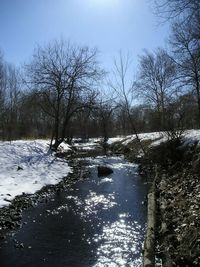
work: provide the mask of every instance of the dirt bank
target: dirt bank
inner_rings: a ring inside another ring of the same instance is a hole
[[[157,204],[158,212],[157,243],[157,256],[163,259],[163,266],[200,266],[200,200],[200,180],[199,176],[200,172],[200,149],[196,144],[188,145],[184,145],[180,142],[171,142],[154,149],[150,154],[153,164],[158,164],[159,168],[158,179],[156,183]]]

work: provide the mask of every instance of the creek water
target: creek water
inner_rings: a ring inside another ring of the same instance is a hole
[[[30,208],[23,212],[23,216],[22,227],[11,234],[1,246],[0,253],[0,267],[33,267],[37,266],[60,267],[116,267],[121,266],[134,267],[141,266],[142,258],[142,245],[144,237],[146,218],[146,206],[141,203],[145,200],[148,186],[144,178],[140,177],[137,171],[137,166],[129,163],[121,157],[101,157],[93,159],[88,159],[90,174],[86,180],[78,181],[63,192],[53,194],[47,203],[40,203],[36,207]],[[114,170],[113,174],[106,177],[98,177],[97,172],[97,165],[107,164]],[[15,248],[16,239],[19,244],[23,242],[23,248]]]

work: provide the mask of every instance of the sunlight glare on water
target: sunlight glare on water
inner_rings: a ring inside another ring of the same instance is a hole
[[[141,266],[141,247],[137,244],[141,244],[141,232],[143,232],[142,226],[139,224],[129,212],[120,212],[114,220],[103,220],[100,215],[103,209],[109,211],[113,208],[120,205],[117,200],[118,196],[116,192],[97,192],[90,190],[84,198],[79,198],[76,196],[69,196],[66,198],[73,200],[75,205],[74,212],[78,213],[85,222],[92,217],[89,216],[95,216],[98,222],[96,226],[100,227],[100,232],[91,236],[86,239],[87,243],[91,245],[95,243],[97,248],[96,253],[96,262],[92,267],[117,267],[122,266],[136,267]],[[137,166],[123,161],[119,162],[119,158],[112,157],[112,162],[106,162],[107,159],[103,157],[98,157],[98,163],[105,164],[113,169],[115,174],[101,179],[92,180],[92,182],[98,186],[105,184],[113,185],[115,175],[121,171],[132,176],[137,170]],[[91,162],[96,163],[97,158],[90,161]],[[90,165],[90,168],[94,168],[94,165]]]
[[[95,244],[96,249],[95,256],[96,262],[93,267],[134,267],[142,266],[141,257],[141,234],[144,230],[143,228],[134,218],[129,212],[121,212],[117,213],[115,218],[111,220],[101,218],[103,210],[109,212],[115,207],[119,208],[121,204],[118,201],[118,193],[114,191],[104,192],[103,191],[95,192],[95,190],[89,190],[84,198],[80,198],[76,196],[68,196],[67,198],[73,200],[73,209],[76,214],[79,214],[83,221],[90,221],[91,216],[97,220],[96,225],[97,226],[91,225],[91,227],[99,227],[100,232],[93,235],[85,239],[89,245]],[[107,163],[104,157],[98,157],[98,163],[106,164],[114,170],[114,175],[99,179],[99,178],[91,180],[97,187],[105,184],[112,185],[115,183],[116,175],[123,171],[123,175],[134,175],[137,171],[137,166],[123,161],[119,163],[119,158],[112,157],[112,162]],[[96,163],[96,159],[91,160],[91,162]],[[89,166],[94,169],[94,164]]]
[[[78,211],[77,212],[81,214],[82,219],[86,219],[89,215],[93,215],[97,214],[99,210],[107,210],[113,207],[118,204],[114,201],[116,199],[115,198],[114,194],[111,193],[106,195],[106,196],[102,194],[98,194],[95,192],[90,191],[89,193],[84,200],[79,199],[78,197],[72,196],[68,196],[67,199],[72,199],[76,205],[76,209],[74,212]]]
[[[119,220],[111,224],[107,224],[103,227],[103,231],[101,235],[95,238],[95,241],[99,243],[99,246],[97,252],[97,263],[92,267],[100,267],[111,266],[115,267],[122,266],[126,266],[135,267],[140,265],[141,263],[140,255],[138,255],[138,259],[131,260],[133,254],[139,254],[137,246],[139,242],[140,237],[141,233],[141,226],[137,222],[133,222],[129,221],[130,215],[128,214],[119,214]]]
[[[115,205],[118,203],[114,202],[114,198],[115,200],[114,194],[109,194],[106,196],[105,196],[102,194],[96,194],[96,192],[90,192],[90,193],[86,199],[85,202],[85,211],[90,214],[91,213],[95,213],[93,212],[97,211],[97,206],[101,206],[101,208],[106,210],[107,209],[111,208]]]

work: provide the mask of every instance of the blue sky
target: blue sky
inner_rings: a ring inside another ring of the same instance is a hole
[[[168,35],[168,25],[158,26],[157,20],[150,8],[150,0],[0,0],[0,9],[1,13],[0,18],[1,31],[0,38],[0,47],[3,51],[6,60],[18,65],[30,59],[36,44],[42,44],[56,38],[70,39],[71,41],[81,45],[87,45],[91,47],[97,47],[100,52],[100,60],[105,68],[110,69],[112,65],[113,59],[121,49],[124,53],[129,52],[132,58],[133,66],[136,66],[138,58],[137,56],[142,53],[143,49],[147,49],[152,50],[159,46],[165,46],[166,39]]]

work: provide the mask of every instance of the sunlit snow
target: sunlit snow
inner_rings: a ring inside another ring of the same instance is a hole
[[[13,199],[14,197],[23,193],[27,193],[31,194],[42,188],[44,186],[48,184],[54,184],[58,183],[61,179],[69,173],[70,168],[65,160],[60,159],[56,158],[49,152],[48,141],[43,140],[29,141],[20,141],[4,142],[0,142],[0,149],[1,153],[0,164],[1,168],[0,175],[0,207],[4,206],[9,204],[9,201]],[[62,145],[66,149],[71,149],[66,145]]]

